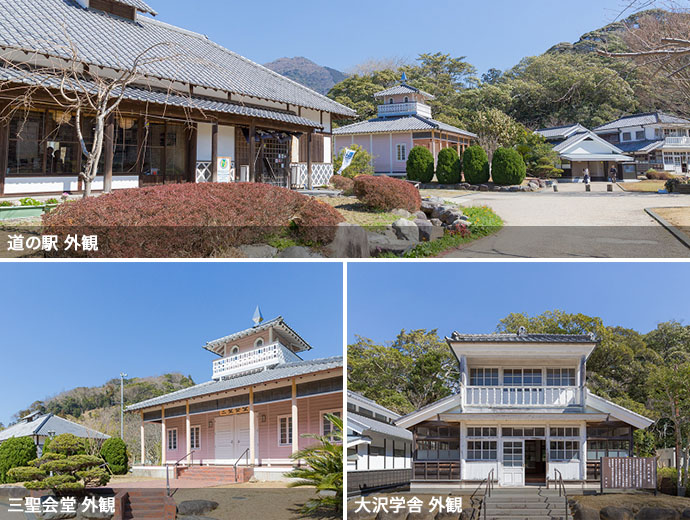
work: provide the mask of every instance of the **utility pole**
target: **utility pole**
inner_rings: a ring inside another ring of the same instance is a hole
[[[121,428],[120,436],[123,441],[124,439],[124,378],[128,376],[126,373],[120,372],[121,384],[121,402],[120,400],[121,408]]]

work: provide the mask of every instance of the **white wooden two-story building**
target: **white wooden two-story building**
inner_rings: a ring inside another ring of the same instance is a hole
[[[597,346],[597,338],[587,335],[529,334],[522,328],[518,334],[454,334],[446,340],[461,367],[460,392],[396,420],[396,425],[410,430],[414,436],[412,489],[445,488],[449,486],[475,485],[490,476],[501,486],[520,486],[545,483],[556,478],[558,472],[568,484],[596,481],[600,478],[600,458],[605,457],[627,457],[633,454],[633,431],[651,426],[653,421],[591,393],[586,386],[586,361]]]

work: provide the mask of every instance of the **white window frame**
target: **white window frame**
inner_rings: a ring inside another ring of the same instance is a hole
[[[497,461],[499,456],[499,443],[498,438],[485,438],[481,439],[477,438],[473,438],[465,440],[466,444],[467,462],[482,462]],[[479,449],[475,448],[470,448],[470,443],[479,443]],[[475,453],[479,452],[479,457],[474,456],[470,457],[470,451]],[[495,456],[490,456],[493,451]]]
[[[239,354],[240,350],[240,348],[238,345],[234,345],[230,350],[230,355],[233,356]]]
[[[287,414],[285,415],[281,415],[277,417],[277,438],[278,446],[284,447],[287,446],[292,446],[293,435],[292,418],[292,414]],[[287,442],[285,443],[282,442],[282,422],[284,418],[287,422],[288,429],[287,432]]]
[[[405,143],[397,143],[396,146],[396,160],[399,162],[406,162],[407,160],[407,144]]]
[[[192,450],[201,449],[201,425],[191,425],[190,428],[190,445]],[[192,433],[195,429],[199,431],[193,437]],[[194,440],[197,442],[195,446]]]
[[[320,422],[320,435],[325,436],[327,435],[324,428],[325,424],[325,414],[334,414],[338,413],[340,418],[343,419],[343,412],[341,408],[336,408],[338,409],[333,409],[323,410],[319,412]],[[333,438],[333,431],[327,436],[332,440]]]
[[[254,347],[257,348],[263,347],[265,344],[264,339],[260,337],[261,338],[257,338],[254,343]]]
[[[178,442],[178,428],[168,428],[166,432],[166,443],[167,451],[175,451],[177,450],[179,445]],[[170,437],[171,432],[174,432],[174,447],[171,447],[171,435]]]
[[[574,368],[547,368],[544,380],[544,386],[549,387],[578,387],[577,376],[577,370]],[[558,376],[559,384],[549,384],[549,371],[558,371]],[[573,374],[573,385],[567,384],[562,384],[565,378],[569,384],[570,380],[570,372],[574,373]],[[568,371],[568,375],[564,378],[564,372]]]
[[[623,142],[627,142],[632,141],[632,133],[631,131],[621,132],[621,141]],[[627,134],[627,138],[626,140],[626,136]]]
[[[480,367],[476,368],[470,368],[469,373],[469,386],[484,387],[496,387],[501,385],[501,372],[499,368],[485,367]],[[493,374],[494,370],[496,374],[495,384],[487,385],[486,383],[487,379],[493,380]],[[475,372],[475,379],[480,379],[482,383],[478,385],[472,383],[473,376],[472,373]],[[487,377],[487,372],[489,374]]]

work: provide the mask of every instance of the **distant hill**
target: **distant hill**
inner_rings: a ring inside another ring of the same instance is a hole
[[[348,76],[344,73],[332,68],[321,66],[306,58],[302,57],[297,57],[291,58],[283,57],[269,63],[265,64],[266,67],[322,94],[327,94],[334,85],[342,81]]]

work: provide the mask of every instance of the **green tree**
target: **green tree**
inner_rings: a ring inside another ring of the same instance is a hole
[[[101,448],[101,455],[108,464],[114,475],[123,475],[127,473],[129,468],[129,463],[127,451],[127,446],[123,440],[116,437],[112,437],[104,442]]]
[[[494,152],[499,148],[504,147],[513,147],[518,143],[525,133],[525,128],[514,119],[502,111],[495,108],[491,108],[475,112],[471,119],[468,126],[469,130],[477,135],[478,144],[486,151],[490,161],[492,161]]]
[[[288,487],[310,486],[316,488],[317,498],[311,499],[301,508],[301,512],[306,515],[311,515],[315,513],[325,513],[337,517],[342,516],[343,488],[343,419],[332,414],[326,414],[327,419],[331,424],[333,434],[329,436],[310,434],[303,434],[302,437],[313,439],[315,443],[295,453],[291,457],[295,462],[303,461],[303,465],[286,474],[287,478],[298,479],[290,483]]]
[[[502,185],[520,185],[524,180],[526,176],[526,167],[521,155],[515,149],[509,148],[500,148],[493,154],[492,167],[492,177],[495,184]]]
[[[481,184],[488,182],[490,178],[490,170],[488,156],[482,147],[474,144],[466,149],[463,156],[463,169],[466,182],[474,185]]]
[[[553,146],[546,142],[545,138],[541,135],[533,132],[525,131],[514,148],[521,154],[526,165],[528,174],[540,178],[556,178],[562,176],[563,170],[557,167],[560,165],[560,158],[558,153],[554,151]]]
[[[347,147],[356,151],[351,164],[342,172],[342,176],[350,178],[354,178],[360,175],[374,175],[373,158],[370,153],[359,145],[354,144]],[[345,148],[338,153],[334,160],[333,166],[335,172],[339,171],[342,165],[345,152]]]
[[[8,482],[7,477],[9,471],[14,468],[25,466],[32,460],[36,458],[37,452],[36,447],[33,441],[30,437],[21,437],[17,438],[13,437],[0,444],[0,483],[4,483]]]
[[[439,183],[444,184],[456,184],[461,181],[462,167],[462,163],[457,151],[453,148],[444,148],[439,152],[436,171],[436,176]]]
[[[377,101],[374,97],[375,93],[386,89],[396,84],[400,79],[400,75],[397,70],[380,70],[367,74],[350,76],[334,86],[328,95],[330,98],[357,111],[358,116],[357,120],[360,121],[376,117],[377,113]],[[342,124],[351,124],[352,120],[338,121]]]
[[[415,146],[409,153],[406,165],[407,178],[414,181],[418,181],[423,183],[427,183],[431,182],[434,176],[434,158],[431,152],[426,148],[422,146]]]

